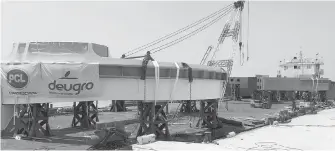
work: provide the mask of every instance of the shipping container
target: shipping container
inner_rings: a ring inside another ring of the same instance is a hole
[[[331,81],[329,86],[329,90],[326,92],[327,98],[327,99],[331,100],[335,100],[335,82]]]
[[[238,96],[239,96],[243,98],[250,98],[252,93],[256,90],[257,86],[257,78],[255,77],[231,77],[230,79],[229,77],[229,82],[226,88],[226,91],[225,96],[231,96],[232,94],[232,87],[235,87],[235,89],[237,84],[238,86],[238,87],[235,92],[237,97]]]

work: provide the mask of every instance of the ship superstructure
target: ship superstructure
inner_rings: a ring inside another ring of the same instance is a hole
[[[322,75],[324,75],[324,69],[321,68],[322,65],[324,65],[323,58],[320,58],[318,54],[317,53],[315,58],[304,58],[302,52],[300,52],[299,57],[295,56],[292,59],[280,61],[280,66],[279,64],[280,70],[279,69],[278,72],[277,77],[281,77],[300,78],[321,78]]]

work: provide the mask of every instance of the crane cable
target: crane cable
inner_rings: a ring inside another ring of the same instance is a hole
[[[249,34],[250,18],[250,10],[249,12],[250,6],[250,0],[248,2],[248,20],[247,33],[247,37],[246,41],[247,45],[246,48],[247,46],[247,62],[249,59]],[[244,51],[239,50],[241,51],[240,54],[240,64],[242,67],[245,61],[244,58],[245,58],[244,55]],[[242,24],[242,19],[241,18],[241,23]],[[243,25],[241,25],[241,30],[242,28],[242,26]],[[241,39],[243,38],[241,37],[240,37]],[[241,46],[244,47],[244,45]],[[242,32],[241,35],[243,34]],[[241,57],[242,54],[242,59]],[[242,49],[241,47],[240,49]],[[241,15],[242,17],[242,14]]]
[[[127,57],[128,56],[129,56],[143,50],[161,42],[172,37],[185,31],[202,23],[227,10],[227,9],[231,9],[231,8],[233,4],[231,4],[215,12],[210,15],[195,22],[185,27],[167,35],[159,39],[147,44],[132,50],[124,54],[128,54]],[[127,53],[131,53],[129,54]]]
[[[244,62],[244,44],[242,43],[243,39],[243,38],[242,34],[243,36],[242,23],[243,20],[242,15],[243,15],[241,11],[240,13],[239,19],[240,21],[240,40],[239,44],[240,48],[240,65],[243,66]]]
[[[219,10],[206,17],[199,20],[185,27],[167,35],[159,39],[147,44],[132,50],[126,53],[130,53],[132,54],[128,54],[128,56],[143,50],[147,48],[163,41],[170,38],[187,30],[204,22],[211,18],[212,18],[217,15],[221,13],[233,5],[234,4],[231,4],[227,6],[226,7]],[[137,52],[135,52],[132,51],[136,51]],[[132,53],[130,52],[134,52],[133,53]]]
[[[152,51],[152,54],[160,51],[176,44],[178,44],[178,43],[183,41],[193,36],[198,33],[211,26],[215,23],[221,19],[229,13],[231,12],[232,8],[230,8],[230,10],[226,12],[227,13],[221,15],[214,20],[207,24],[206,24],[198,29],[190,33],[189,34],[179,38],[173,41],[163,45],[162,46],[151,49],[150,51]],[[155,49],[159,49],[157,50]],[[154,52],[153,50],[155,50]],[[167,47],[164,47],[165,46]],[[161,48],[162,47],[164,48]]]
[[[238,42],[237,44],[238,38],[240,38],[239,34],[237,34],[238,37],[236,41],[233,39],[232,41],[233,51],[231,55],[229,60],[232,60],[233,61],[235,57],[235,54],[238,48],[237,49],[238,45]],[[235,21],[234,19],[235,23],[236,25],[236,19],[237,21],[240,13],[237,13],[235,17]],[[233,62],[232,65],[230,66],[233,66]]]
[[[247,61],[249,61],[249,33],[250,31],[249,30],[250,26],[249,28],[250,24],[250,0],[248,2],[248,19],[247,34]]]
[[[221,34],[220,33],[219,41],[216,46],[215,51],[214,51],[210,61],[213,61],[215,59],[216,55],[216,54],[219,50],[220,43],[221,44],[222,44],[225,38],[225,30],[224,28]],[[231,14],[231,15],[227,21],[225,25],[225,27],[226,27],[233,22],[234,22],[235,18],[234,20],[232,19],[237,17],[233,15],[235,14]],[[228,30],[230,29],[231,25],[227,28],[229,28]],[[237,15],[236,13],[235,15]]]
[[[232,60],[233,62],[235,55],[235,54],[237,50],[238,45],[237,41],[232,40],[234,41],[232,41],[233,49],[233,53],[231,55],[230,60]]]

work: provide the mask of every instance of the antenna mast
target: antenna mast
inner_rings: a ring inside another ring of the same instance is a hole
[[[302,74],[303,76],[304,72],[304,63],[302,51],[300,51],[300,57],[299,55],[300,59],[300,62],[301,66],[300,66]],[[299,48],[302,49],[302,47]]]

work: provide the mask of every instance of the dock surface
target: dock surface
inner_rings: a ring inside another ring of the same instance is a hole
[[[335,146],[334,142],[335,138],[335,109],[331,109],[320,111],[318,114],[301,116],[293,119],[290,123],[285,124],[271,125],[241,133],[233,137],[224,139],[215,140],[216,144],[200,144],[177,142],[168,142],[158,141],[150,144],[142,145],[133,145],[133,149],[138,151],[151,150],[161,151],[162,150],[226,150],[243,151],[280,150],[300,151],[307,150],[335,150]]]

